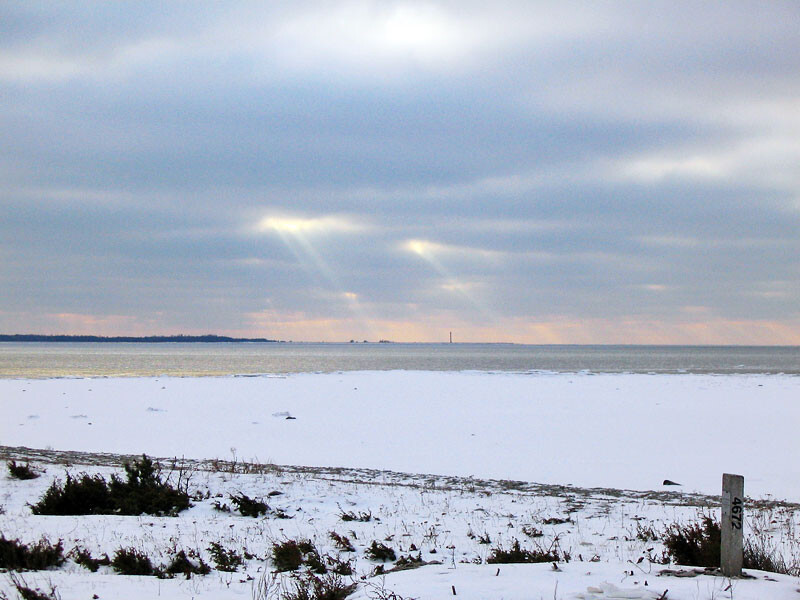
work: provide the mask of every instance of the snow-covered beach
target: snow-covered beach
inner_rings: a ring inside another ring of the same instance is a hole
[[[170,378],[0,379],[5,416],[0,441],[6,458],[31,459],[41,478],[18,482],[2,472],[0,534],[29,543],[39,539],[62,540],[66,551],[79,545],[97,556],[125,547],[138,548],[162,564],[178,548],[210,561],[211,542],[252,555],[235,571],[168,580],[118,575],[107,566],[92,574],[71,560],[56,570],[23,573],[26,583],[45,591],[54,585],[61,598],[279,598],[291,585],[291,575],[272,575],[271,544],[292,539],[310,539],[322,554],[353,564],[354,598],[544,598],[795,599],[800,583],[796,577],[754,572],[755,579],[733,581],[715,574],[690,577],[659,576],[663,544],[646,532],[662,532],[672,522],[688,523],[719,512],[716,502],[722,471],[743,473],[750,502],[746,531],[766,531],[772,545],[790,565],[800,562],[796,501],[800,500],[800,470],[795,461],[800,378],[792,376],[433,372],[388,371],[246,377]],[[194,506],[177,517],[35,516],[30,509],[51,482],[66,473],[120,473],[121,457],[96,453],[142,454],[161,457],[168,472],[171,457],[186,457]],[[557,564],[485,564],[493,548],[509,548],[515,539],[525,547],[557,547],[571,559]],[[373,539],[430,564],[411,570],[373,576],[380,563],[366,556]],[[270,513],[258,519],[213,509],[238,492],[269,501]],[[331,531],[350,537],[353,551],[344,551],[331,541]],[[10,578],[0,580],[0,592],[16,597]],[[370,514],[367,521],[343,521],[343,513]],[[666,478],[682,485],[663,487]]]
[[[5,419],[0,440],[3,445],[198,458],[231,458],[233,451],[241,459],[292,465],[352,467],[626,489],[660,489],[665,478],[680,483],[684,491],[718,494],[722,471],[744,474],[748,496],[800,500],[800,465],[797,461],[796,425],[800,420],[800,377],[772,375],[647,375],[643,374],[424,372],[390,371],[250,377],[0,380]]]

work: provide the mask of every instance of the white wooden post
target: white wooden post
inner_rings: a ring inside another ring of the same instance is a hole
[[[742,576],[743,552],[744,496],[744,479],[742,475],[723,474],[722,483],[721,547],[721,568],[722,574],[728,577],[738,577]]]

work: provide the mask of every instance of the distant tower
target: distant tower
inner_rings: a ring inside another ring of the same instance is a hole
[[[449,335],[449,343],[453,344],[452,334],[452,330]]]

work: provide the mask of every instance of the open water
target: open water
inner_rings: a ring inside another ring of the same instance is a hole
[[[170,375],[175,376],[249,375],[277,373],[322,372],[366,370],[407,370],[519,372],[551,371],[555,372],[708,373],[724,374],[743,373],[782,373],[800,375],[800,347],[689,346],[537,345],[495,344],[301,343],[123,343],[16,342],[0,344],[0,378],[25,378]]]

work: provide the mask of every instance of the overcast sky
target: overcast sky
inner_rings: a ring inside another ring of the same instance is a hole
[[[447,341],[507,341],[531,343],[687,343],[800,344],[800,1],[506,2],[30,2],[0,4],[0,332],[123,334],[213,333],[313,341],[372,340]]]

